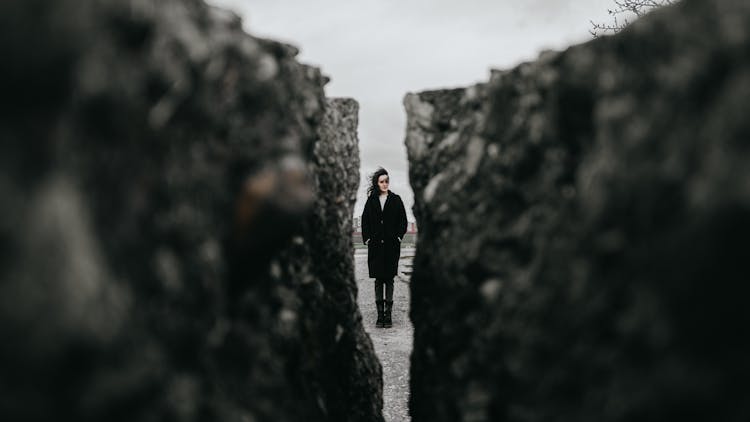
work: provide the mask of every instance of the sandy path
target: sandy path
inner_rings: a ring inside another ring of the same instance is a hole
[[[383,414],[387,422],[394,422],[411,421],[408,412],[409,377],[410,356],[413,342],[413,328],[409,319],[409,277],[414,249],[402,249],[399,264],[399,274],[394,280],[394,307],[392,315],[393,323],[393,328],[376,328],[375,323],[377,316],[374,295],[374,279],[368,279],[366,250],[358,250],[355,254],[355,269],[359,292],[358,301],[363,317],[365,329],[371,337],[378,357],[383,367],[384,395],[384,405]]]

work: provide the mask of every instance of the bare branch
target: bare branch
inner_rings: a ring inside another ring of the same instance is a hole
[[[612,23],[596,23],[591,20],[591,28],[589,31],[595,38],[603,35],[616,33],[620,31],[630,24],[630,18],[638,18],[656,8],[672,4],[679,0],[613,0],[615,8],[608,10],[609,15],[612,16]]]

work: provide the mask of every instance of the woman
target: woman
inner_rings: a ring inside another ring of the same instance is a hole
[[[393,300],[393,279],[396,274],[400,252],[400,245],[407,228],[406,212],[401,198],[389,190],[389,177],[386,169],[380,168],[371,176],[371,184],[368,188],[368,196],[361,219],[363,241],[368,247],[368,262],[369,276],[375,279],[375,293],[378,316],[376,326],[388,328],[392,326],[391,316]],[[385,300],[383,293],[385,286]]]

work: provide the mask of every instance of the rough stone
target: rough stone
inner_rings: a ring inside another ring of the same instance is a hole
[[[750,4],[736,0],[686,1],[655,12],[616,36],[601,38],[505,71],[493,71],[490,81],[469,88],[408,94],[404,102],[408,114],[407,145],[419,235],[411,283],[415,342],[411,370],[411,409],[413,421],[571,421],[748,420],[750,397],[742,381],[750,375],[750,341],[744,334],[750,315],[744,300],[750,293],[746,265],[750,258],[745,242],[750,234],[750,122],[745,116],[750,104]],[[485,151],[477,158],[479,144]]]
[[[356,103],[348,100],[325,101],[323,87],[327,79],[316,69],[296,62],[294,47],[244,34],[238,17],[195,0],[142,1],[138,0],[13,0],[0,3],[0,88],[4,92],[0,104],[0,272],[0,419],[9,421],[66,420],[89,421],[176,421],[221,420],[266,421],[382,420],[380,368],[356,310],[351,240],[351,210],[357,182]],[[321,163],[333,148],[338,151],[334,162]],[[304,245],[307,255],[289,255]]]
[[[353,99],[337,98],[327,100],[322,123],[318,128],[319,140],[314,147],[310,174],[314,175],[316,198],[311,216],[307,220],[302,241],[293,244],[282,254],[289,280],[296,280],[295,290],[301,294],[286,304],[305,318],[301,323],[304,344],[317,345],[300,350],[298,375],[313,393],[325,403],[325,413],[329,421],[382,421],[383,399],[382,370],[369,336],[365,333],[357,301],[357,284],[354,272],[354,252],[351,233],[353,209],[359,184],[359,158],[357,133],[358,117],[358,104]]]

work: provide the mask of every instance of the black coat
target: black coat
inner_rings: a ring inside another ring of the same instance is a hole
[[[405,209],[400,196],[389,191],[385,204],[382,210],[377,192],[369,197],[366,202],[362,216],[362,232],[363,240],[368,246],[368,258],[369,278],[390,279],[397,274],[398,261],[400,254],[400,242],[407,230],[407,221]]]

